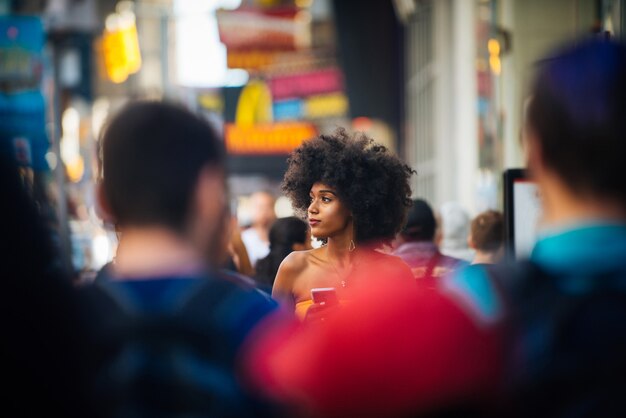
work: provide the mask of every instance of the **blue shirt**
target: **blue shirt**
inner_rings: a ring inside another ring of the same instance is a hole
[[[597,223],[580,226],[547,234],[538,240],[531,254],[530,259],[549,274],[561,277],[560,283],[570,291],[583,291],[592,289],[596,278],[604,273],[619,271],[626,277],[626,225]],[[469,266],[444,279],[442,283],[442,290],[457,300],[473,318],[483,324],[493,324],[502,319],[504,305],[486,271],[483,266]]]
[[[237,375],[237,357],[243,343],[257,324],[278,306],[275,302],[258,291],[229,276],[219,273],[173,277],[158,277],[126,280],[122,278],[111,279],[105,276],[82,289],[86,315],[92,331],[91,339],[98,372],[94,374],[93,395],[107,416],[115,417],[134,416],[170,417],[189,416],[242,417],[266,415],[271,408],[246,390],[241,384]]]

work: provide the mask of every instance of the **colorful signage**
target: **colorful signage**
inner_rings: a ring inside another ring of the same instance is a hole
[[[45,127],[45,103],[44,98],[40,91],[23,91],[7,94],[0,94],[0,152],[6,152],[13,156],[20,165],[32,168],[36,170],[47,170],[48,166],[45,157],[49,144],[48,138]]]
[[[104,62],[107,76],[113,83],[120,83],[125,81],[129,75],[137,72],[141,67],[141,57],[137,32],[134,15],[130,12],[124,12],[120,14],[113,14],[107,18],[107,26],[104,32],[102,42],[102,49],[104,56]]]
[[[336,68],[328,68],[320,70],[297,74],[274,77],[269,81],[270,89],[274,100],[278,100],[319,94],[336,92],[343,90],[343,79],[341,71]]]
[[[305,101],[304,108],[304,116],[310,119],[316,119],[330,117],[336,117],[345,116],[348,112],[348,98],[342,93],[337,92],[332,94],[312,96]]]
[[[44,42],[44,34],[42,20],[36,17],[18,16],[0,16],[0,83],[5,91],[29,90],[34,90],[39,88],[42,72],[42,53]]]
[[[260,70],[264,69],[272,65],[276,60],[277,52],[258,50],[240,51],[228,49],[227,52],[227,67],[232,68],[243,69],[251,71]]]
[[[46,170],[48,166],[45,157],[49,144],[45,126],[45,101],[40,89],[43,68],[42,57],[45,36],[41,19],[27,16],[0,16],[0,91],[0,152],[12,156],[21,166],[38,170]]]
[[[311,49],[294,51],[276,51],[260,49],[239,50],[233,49],[227,49],[227,64],[228,68],[233,68],[244,69],[250,71],[259,71],[268,70],[286,72],[294,72],[296,69],[298,72],[309,71],[314,68],[319,68],[327,64],[331,59],[326,50],[315,50]]]
[[[210,92],[200,92],[197,97],[197,102],[200,107],[209,111],[218,112],[222,112],[224,108],[224,104],[223,99],[219,93],[215,91]]]
[[[276,121],[294,120],[302,119],[304,111],[304,102],[300,99],[292,99],[275,102],[273,105],[273,109],[274,117]]]
[[[311,123],[295,122],[285,122],[283,123],[263,124],[251,126],[240,126],[236,124],[226,124],[225,129],[225,142],[228,153],[232,155],[287,155],[304,141],[313,137],[317,134],[316,128]]]
[[[252,125],[256,123],[267,123],[272,122],[273,118],[272,111],[272,99],[270,91],[266,84],[259,80],[252,80],[243,89],[240,94],[237,106],[235,120],[237,125],[244,126]]]
[[[278,101],[274,102],[273,107],[274,119],[278,121],[307,119],[317,119],[346,116],[348,112],[348,100],[344,93],[337,92],[335,93],[310,96],[304,99],[291,99]]]
[[[309,12],[293,7],[283,7],[268,9],[242,8],[234,10],[218,10],[216,14],[220,39],[223,44],[230,50],[247,50],[252,49],[275,50],[293,50],[311,47],[311,16]]]

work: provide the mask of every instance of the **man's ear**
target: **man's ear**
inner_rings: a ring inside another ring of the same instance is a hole
[[[199,176],[195,192],[196,210],[198,215],[203,219],[220,220],[224,213],[224,205],[227,205],[226,200],[224,184],[224,178],[221,172],[214,168],[207,167],[202,170]]]
[[[476,249],[474,241],[471,234],[470,234],[467,239],[467,243],[470,249]]]
[[[96,201],[95,210],[98,217],[103,220],[104,223],[115,224],[116,222],[115,218],[112,212],[110,204],[106,196],[103,183],[100,180],[96,185]]]
[[[542,148],[539,139],[533,129],[527,126],[523,130],[523,138],[522,142],[525,159],[525,165],[533,176],[544,171],[544,162]]]

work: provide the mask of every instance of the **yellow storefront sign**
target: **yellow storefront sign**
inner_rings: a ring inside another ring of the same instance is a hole
[[[348,98],[342,93],[331,93],[333,94],[328,94],[313,96],[307,99],[304,104],[304,116],[311,119],[343,116],[347,114],[348,110]]]
[[[271,93],[266,83],[259,80],[252,80],[241,91],[236,110],[236,116],[235,120],[237,125],[244,126],[253,125],[259,123],[269,123],[273,121],[272,106],[272,100]]]
[[[120,83],[125,81],[130,74],[136,73],[140,69],[142,64],[139,44],[135,20],[133,15],[123,14],[125,15],[112,15],[107,18],[107,27],[104,32],[102,43],[102,49],[104,57],[104,62],[107,76],[113,83]]]

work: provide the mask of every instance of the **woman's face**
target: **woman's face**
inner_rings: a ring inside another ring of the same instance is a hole
[[[317,238],[326,238],[335,236],[344,233],[351,233],[350,227],[352,218],[351,213],[347,207],[339,198],[335,189],[318,181],[312,187],[310,192],[311,202],[308,208],[308,219],[311,230],[311,235]]]

